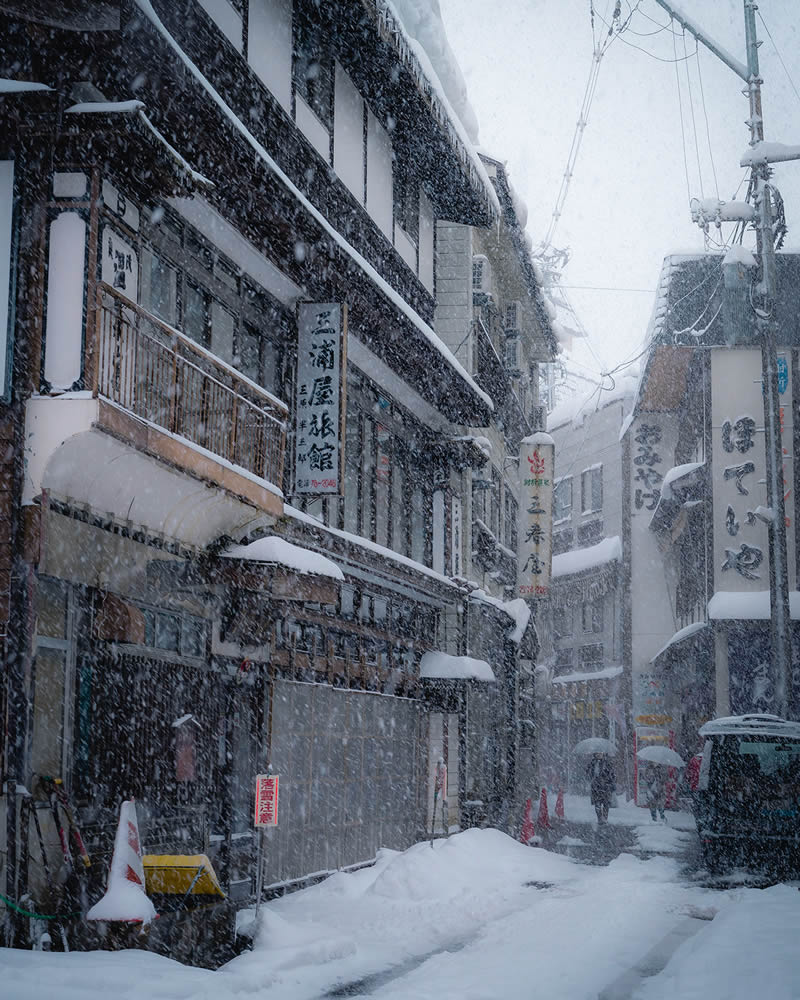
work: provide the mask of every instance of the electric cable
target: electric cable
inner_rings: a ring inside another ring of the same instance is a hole
[[[688,158],[686,148],[686,141],[680,81],[677,56],[677,49],[674,32],[673,34],[673,48],[676,56],[675,65],[675,73],[678,101],[678,106],[680,122],[683,155],[687,193],[687,202],[691,203],[691,187],[689,178],[688,163]]]
[[[699,145],[694,108],[694,101],[692,92],[691,77],[687,60],[684,64],[686,73],[688,100],[692,126],[692,131],[694,139],[696,161],[698,173],[699,184],[701,199],[705,199],[703,180],[703,173],[701,163]],[[683,38],[683,46],[684,52],[686,55],[686,39],[684,31]]]
[[[700,62],[699,49],[699,45],[695,50],[696,54],[697,68],[703,114],[704,115],[709,155],[716,196],[719,201],[719,188],[713,154],[709,122],[703,86]]]
[[[756,8],[760,20],[775,50],[777,56],[793,90],[799,101],[800,99],[800,93],[792,78],[777,46],[761,13],[760,9]]]

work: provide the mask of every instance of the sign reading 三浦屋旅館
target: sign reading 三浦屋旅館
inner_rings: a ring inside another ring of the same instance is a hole
[[[298,308],[298,350],[295,423],[295,493],[303,495],[340,494],[343,483],[343,436],[341,432],[341,422],[344,411],[343,389],[346,366],[345,348],[346,340],[346,307],[336,303],[303,303]]]
[[[520,489],[517,580],[517,595],[527,599],[545,597],[549,594],[552,565],[552,515],[555,441],[547,433],[538,433],[524,439],[520,445],[520,462],[519,467]]]

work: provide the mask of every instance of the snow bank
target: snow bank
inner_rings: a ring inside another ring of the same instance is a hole
[[[496,681],[495,675],[486,661],[466,656],[456,656],[437,651],[428,651],[422,656],[420,664],[420,677],[424,679],[473,679],[487,681]]]
[[[567,552],[553,557],[552,562],[552,574],[554,578],[576,573],[605,565],[613,561],[619,561],[622,557],[622,549],[620,536],[612,536],[604,539],[592,546]]]
[[[291,543],[275,535],[263,537],[247,544],[233,546],[221,553],[224,558],[238,559],[282,565],[301,573],[328,577],[343,582],[344,576],[340,568],[332,560],[321,554]]]
[[[780,884],[763,890],[743,889],[718,896],[716,905],[721,907],[715,918],[680,947],[662,972],[644,982],[636,1000],[706,1000],[723,997],[727,1000],[749,1000],[761,996],[776,1000],[797,999],[800,976],[800,957],[797,950],[796,931],[800,918],[800,894],[795,886]]]

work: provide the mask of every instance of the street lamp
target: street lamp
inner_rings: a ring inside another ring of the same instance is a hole
[[[754,307],[762,357],[762,387],[765,423],[765,451],[767,482],[767,502],[771,512],[769,528],[771,634],[776,710],[783,717],[788,716],[791,684],[791,646],[786,533],[774,306],[777,290],[770,163],[800,158],[799,150],[764,143],[761,95],[755,15],[757,4],[754,0],[744,0],[745,35],[747,55],[745,66],[710,38],[676,6],[666,0],[655,0],[668,14],[723,62],[746,83],[749,100],[750,149],[742,159],[741,165],[751,167],[758,255],[760,262],[761,276],[755,287]]]

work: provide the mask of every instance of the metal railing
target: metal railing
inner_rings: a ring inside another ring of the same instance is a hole
[[[104,283],[98,287],[97,338],[95,353],[95,392],[140,417],[275,485],[281,487],[285,446],[287,410],[279,401],[184,335],[126,299]]]

